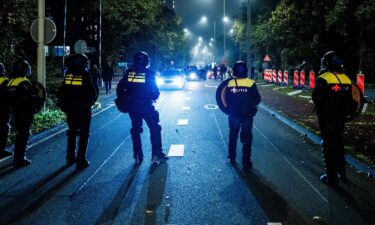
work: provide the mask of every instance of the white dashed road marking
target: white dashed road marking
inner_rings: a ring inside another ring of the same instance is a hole
[[[191,100],[193,98],[189,97],[186,97],[185,100]]]
[[[188,119],[179,119],[177,125],[180,126],[188,125]]]
[[[271,222],[267,223],[267,225],[282,225],[282,223],[278,223]]]
[[[209,110],[214,110],[218,109],[218,106],[214,104],[208,104],[203,107]]]
[[[205,87],[212,88],[217,88],[219,86],[215,85],[214,86],[205,84]]]
[[[184,156],[184,145],[182,144],[177,144],[175,145],[171,145],[169,150],[168,155],[170,157],[180,157]]]
[[[185,106],[180,109],[184,111],[190,110],[190,107],[189,106]]]

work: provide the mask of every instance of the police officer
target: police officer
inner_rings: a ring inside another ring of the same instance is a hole
[[[30,129],[33,119],[34,114],[37,112],[35,103],[36,97],[33,93],[33,89],[31,77],[31,67],[27,60],[19,59],[13,64],[12,71],[10,75],[10,79],[7,85],[9,93],[9,103],[11,111],[13,115],[14,122],[14,126],[16,131],[16,135],[14,147],[14,159],[13,163],[15,167],[20,167],[29,165],[31,162],[26,156],[26,150],[28,141],[30,134]]]
[[[158,163],[163,162],[168,159],[162,151],[161,128],[159,124],[159,114],[156,110],[153,104],[158,98],[160,94],[155,80],[155,73],[149,69],[150,63],[147,53],[143,52],[139,52],[134,55],[134,63],[132,67],[127,70],[117,89],[117,96],[124,95],[127,97],[128,111],[132,123],[131,134],[133,145],[133,155],[136,164],[140,164],[143,160],[143,152],[140,134],[143,132],[142,125],[144,119],[150,130],[152,149],[152,163]]]
[[[6,157],[14,155],[6,150],[5,149],[7,144],[7,140],[9,131],[9,126],[10,114],[9,107],[7,101],[9,97],[8,96],[7,83],[8,85],[8,79],[6,76],[6,72],[5,67],[2,62],[1,64],[0,62],[0,100],[1,98],[0,105],[0,159]]]
[[[352,108],[354,103],[351,95],[352,91],[352,84],[350,79],[344,72],[343,62],[337,54],[333,51],[329,51],[322,58],[323,69],[322,74],[318,77],[316,86],[312,94],[312,98],[315,104],[319,125],[321,131],[323,160],[325,169],[325,173],[319,179],[324,183],[330,185],[338,185],[338,177],[345,181],[346,177],[343,137],[344,124],[347,120],[347,116],[348,108]]]
[[[60,98],[63,98],[64,104],[63,111],[65,111],[67,116],[68,129],[67,134],[67,156],[66,154],[67,165],[72,165],[75,161],[77,164],[77,169],[82,169],[89,166],[89,162],[86,157],[91,119],[91,106],[94,104],[98,97],[95,86],[92,80],[91,75],[87,70],[88,62],[87,56],[83,54],[75,54],[66,59],[67,70],[63,85],[62,92]],[[76,149],[77,135],[79,138],[78,151],[76,157]]]
[[[248,70],[246,64],[241,61],[237,61],[233,67],[233,76],[236,77],[228,81],[228,91],[226,91],[226,98],[228,110],[228,118],[230,131],[229,134],[228,157],[231,164],[236,163],[236,151],[238,135],[240,131],[240,139],[243,144],[242,151],[242,163],[244,170],[252,168],[251,156],[252,134],[253,118],[255,115],[257,110],[257,106],[260,102],[261,98],[254,80],[248,78],[247,74]]]

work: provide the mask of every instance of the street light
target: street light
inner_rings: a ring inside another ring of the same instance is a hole
[[[253,74],[251,73],[252,69],[251,52],[251,42],[250,38],[251,28],[251,0],[247,0],[247,30],[246,34],[247,44],[247,64],[250,69],[248,71],[248,76],[252,78],[253,78]]]

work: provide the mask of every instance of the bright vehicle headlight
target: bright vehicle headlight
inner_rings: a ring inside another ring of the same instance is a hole
[[[163,78],[159,77],[157,77],[156,80],[156,82],[158,86],[164,83],[164,82]]]
[[[196,79],[197,78],[197,74],[194,72],[193,72],[189,74],[189,78],[192,79]]]

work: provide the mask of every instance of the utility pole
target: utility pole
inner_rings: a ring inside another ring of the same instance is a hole
[[[44,38],[45,32],[45,0],[38,0],[38,38],[37,59],[37,81],[41,83],[45,88],[46,86],[46,78],[45,73],[46,75],[45,66],[45,49],[44,51],[45,43],[45,36]]]
[[[249,69],[248,72],[248,76],[252,78],[253,78],[253,74],[251,73],[252,69],[251,52],[251,16],[251,0],[247,0],[247,27],[246,31],[247,49],[246,48],[247,56],[247,64]]]
[[[67,25],[66,27],[67,21],[67,0],[65,0],[64,9],[64,23],[63,40],[63,73],[65,78],[65,70],[66,72],[65,66],[66,48],[66,33]]]

